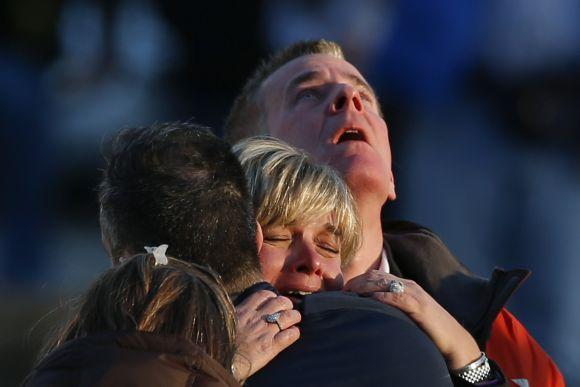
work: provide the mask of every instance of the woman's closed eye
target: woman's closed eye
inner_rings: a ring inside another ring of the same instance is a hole
[[[271,236],[264,236],[264,240],[266,241],[270,241],[274,242],[279,241],[290,241],[291,239],[291,237],[290,236],[278,235],[275,235]]]
[[[340,251],[334,246],[327,244],[323,243],[319,243],[318,246],[322,249],[328,252],[335,254],[339,254]]]
[[[292,239],[292,234],[283,230],[264,230],[264,242],[276,246],[285,246],[291,243]]]
[[[315,241],[316,245],[328,256],[335,256],[340,254],[340,248],[339,241],[336,236],[328,236],[324,235],[326,236],[318,237]]]

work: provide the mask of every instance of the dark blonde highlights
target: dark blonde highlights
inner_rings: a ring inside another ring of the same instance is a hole
[[[50,352],[70,340],[106,331],[140,331],[180,337],[197,345],[228,370],[231,365],[235,351],[236,330],[234,315],[234,308],[218,276],[212,270],[202,266],[170,258],[167,265],[155,265],[155,258],[149,254],[140,254],[128,259],[119,265],[106,271],[77,302],[72,317],[62,329],[48,344],[44,353]]]

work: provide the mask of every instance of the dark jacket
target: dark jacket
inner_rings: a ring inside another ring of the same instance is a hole
[[[473,274],[455,258],[439,238],[428,229],[414,223],[403,221],[383,222],[384,247],[387,253],[391,273],[397,276],[414,280],[430,294],[472,334],[481,348],[485,351],[485,344],[489,338],[493,322],[512,294],[530,274],[529,270],[518,269],[507,271],[495,268],[490,279],[481,278]]]
[[[452,382],[442,356],[429,338],[401,311],[368,298],[363,298],[351,293],[333,292],[323,292],[304,297],[301,307],[302,319],[300,324],[301,336],[299,340],[283,351],[266,366],[247,381],[248,387],[267,386],[394,386],[451,386]]]
[[[24,386],[146,386],[198,386],[209,387],[240,386],[231,374],[202,350],[190,342],[176,337],[161,336],[145,332],[110,332],[69,341],[48,355],[32,372],[23,383]]]

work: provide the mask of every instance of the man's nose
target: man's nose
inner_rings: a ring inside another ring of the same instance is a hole
[[[321,258],[320,254],[316,251],[315,247],[307,243],[300,243],[300,247],[296,251],[294,270],[297,272],[308,274],[313,274],[318,276],[322,276],[321,262]]]
[[[346,84],[338,85],[333,99],[330,106],[330,112],[334,114],[342,112],[349,109],[358,112],[362,112],[364,108],[360,94],[357,90],[350,85]]]

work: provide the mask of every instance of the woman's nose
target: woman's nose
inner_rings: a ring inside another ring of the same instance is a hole
[[[300,272],[308,274],[314,274],[320,276],[322,275],[321,262],[321,255],[317,252],[313,243],[301,241],[302,242],[297,243],[295,255],[295,265],[294,269],[296,272]]]

